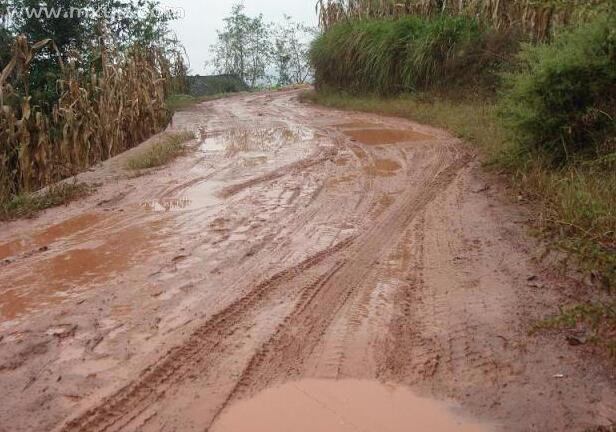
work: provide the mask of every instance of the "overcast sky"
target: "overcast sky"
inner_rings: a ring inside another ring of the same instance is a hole
[[[161,5],[173,8],[182,8],[185,13],[185,17],[174,23],[173,27],[181,41],[187,49],[190,61],[192,73],[205,74],[204,64],[209,56],[209,48],[216,40],[216,30],[222,28],[224,18],[229,14],[231,7],[238,0],[160,0]],[[291,15],[296,21],[301,21],[307,24],[316,26],[317,20],[315,9],[316,0],[243,0],[248,15],[253,16],[263,13],[266,22],[276,22],[282,19],[283,14]]]

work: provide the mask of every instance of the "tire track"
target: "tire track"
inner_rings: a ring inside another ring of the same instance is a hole
[[[238,300],[213,317],[197,330],[181,345],[172,349],[159,361],[145,370],[139,378],[121,389],[97,406],[85,412],[58,429],[63,432],[84,431],[97,431],[118,430],[135,418],[153,403],[162,398],[171,386],[180,384],[185,377],[194,369],[203,369],[211,359],[225,334],[231,333],[250,308],[258,307],[260,302],[267,293],[292,282],[309,270],[319,265],[329,258],[349,247],[355,239],[350,238],[312,256],[295,267],[281,271],[258,285],[245,297]]]
[[[427,204],[452,182],[459,170],[469,162],[469,156],[462,153],[447,166],[445,158],[439,158],[444,167],[437,165],[434,176],[417,190],[411,187],[400,200],[398,205],[370,228],[368,232],[358,238],[355,244],[347,253],[347,258],[343,261],[325,278],[308,290],[293,313],[278,329],[271,338],[254,356],[218,414],[232,401],[245,395],[254,393],[279,380],[287,380],[301,375],[305,369],[305,363],[312,353],[338,313],[345,305],[354,292],[373,271],[375,264],[391,246],[391,239],[400,236]]]

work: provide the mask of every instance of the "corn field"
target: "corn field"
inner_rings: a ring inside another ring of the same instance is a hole
[[[16,194],[32,191],[75,173],[124,151],[163,129],[170,119],[165,104],[166,94],[182,84],[186,79],[174,77],[174,73],[185,73],[185,67],[177,65],[177,59],[170,60],[159,54],[137,48],[130,49],[122,54],[110,51],[103,52],[99,71],[85,71],[73,64],[63,64],[58,55],[58,61],[61,67],[61,79],[57,82],[59,98],[48,113],[32,105],[27,79],[30,65],[42,48],[53,48],[53,41],[46,40],[30,45],[24,37],[17,37],[14,42],[12,58],[0,75],[0,200],[5,200]]]
[[[316,7],[322,29],[327,30],[334,24],[344,20],[354,19],[397,17],[409,15],[430,16],[443,13],[453,15],[463,15],[477,18],[499,30],[515,29],[536,40],[548,40],[555,30],[577,20],[583,20],[598,12],[601,6],[606,6],[614,0],[318,0]]]

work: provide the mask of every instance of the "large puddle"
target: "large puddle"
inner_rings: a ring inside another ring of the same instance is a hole
[[[161,223],[157,221],[126,228],[116,232],[109,232],[57,254],[50,253],[35,262],[22,272],[5,272],[0,277],[0,322],[17,318],[29,311],[38,309],[46,305],[60,302],[82,292],[94,283],[101,282],[124,271],[140,262],[148,254],[156,253],[160,237],[159,231]]]
[[[378,145],[391,144],[405,142],[424,141],[433,139],[432,136],[408,129],[356,129],[354,130],[346,130],[344,133],[353,139],[364,144],[371,145]]]
[[[454,408],[444,403],[418,397],[403,387],[368,381],[347,380],[343,381],[323,380],[303,380],[264,391],[252,399],[239,402],[227,410],[211,428],[211,432],[454,432],[480,432],[493,430],[486,425],[461,416],[454,412]]]
[[[25,252],[34,248],[46,246],[58,240],[71,236],[88,228],[94,225],[102,219],[101,215],[94,213],[89,213],[77,216],[57,224],[51,226],[37,233],[32,236],[28,236],[0,245],[0,260]]]

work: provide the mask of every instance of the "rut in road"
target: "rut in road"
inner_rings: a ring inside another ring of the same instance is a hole
[[[181,385],[182,381],[188,374],[198,372],[200,368],[205,368],[224,337],[233,332],[233,329],[250,308],[259,307],[270,291],[278,289],[300,277],[304,277],[304,273],[318,265],[338,251],[347,247],[353,241],[350,239],[311,257],[297,266],[279,273],[255,287],[252,292],[209,320],[201,327],[182,345],[173,349],[158,363],[148,368],[139,379],[105,400],[100,406],[71,421],[63,430],[107,430],[120,428],[129,422],[148,406],[164,396],[170,385]]]

